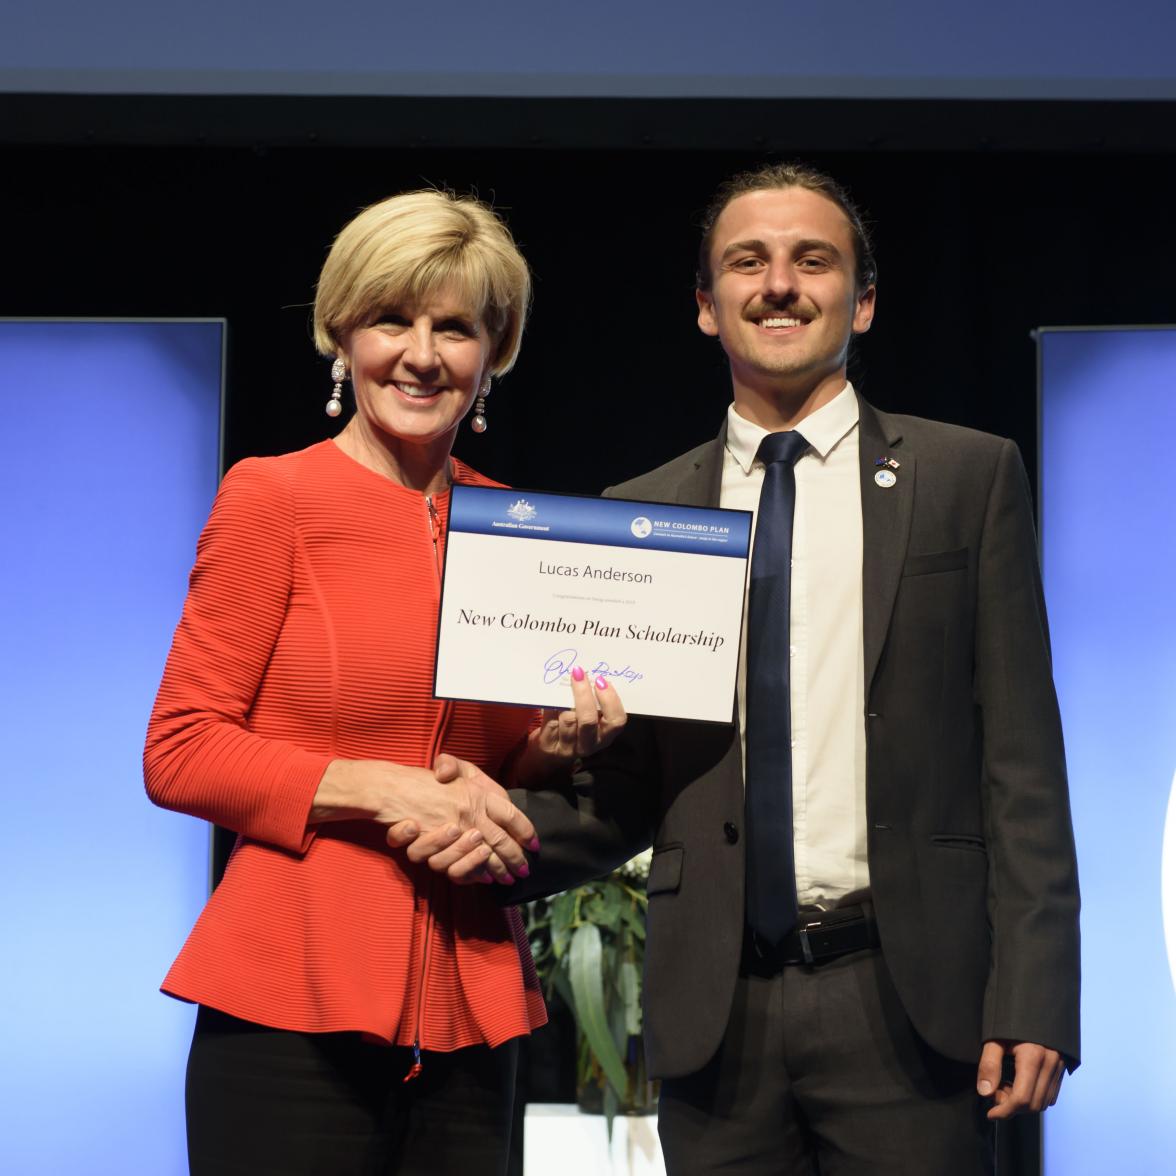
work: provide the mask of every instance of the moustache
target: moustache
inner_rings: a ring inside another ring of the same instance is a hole
[[[758,301],[746,307],[743,317],[749,320],[757,320],[775,315],[798,318],[807,323],[813,320],[816,316],[815,310],[802,306],[797,302],[771,303]]]

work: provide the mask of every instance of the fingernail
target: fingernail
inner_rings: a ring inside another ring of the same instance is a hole
[[[481,843],[483,839],[483,835],[477,830],[471,831],[469,839],[471,844],[476,845]]]
[[[477,877],[478,883],[486,885],[492,885],[494,881],[493,877],[487,873],[484,872]]]
[[[513,875],[508,874],[500,880],[503,885],[512,886],[515,884],[515,879]]]
[[[571,675],[573,679],[578,682],[583,681],[585,677],[585,673],[582,667],[577,666],[572,669]]]
[[[597,689],[602,691],[608,688],[608,683],[602,676],[598,676],[595,680],[595,685]]]
[[[526,848],[532,852],[538,852],[541,848],[539,839],[536,835],[526,844]]]
[[[525,863],[515,871],[515,875],[519,878],[525,878],[529,877],[530,872],[529,868]]]
[[[981,1096],[986,1097],[990,1096],[993,1090],[992,1083],[987,1080],[981,1080],[978,1084],[978,1091]]]

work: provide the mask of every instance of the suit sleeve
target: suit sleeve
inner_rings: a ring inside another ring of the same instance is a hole
[[[226,474],[199,542],[187,596],[149,724],[143,762],[147,792],[154,803],[212,821],[246,836],[297,852],[305,851],[314,835],[306,823],[315,791],[331,757],[252,733],[247,719],[285,617],[292,581],[296,529],[290,488],[264,461],[246,460]]]
[[[1047,625],[1027,478],[1015,446],[1006,440],[1001,449],[989,495],[979,555],[975,687],[983,725],[982,790],[990,866],[988,899],[992,934],[991,964],[984,1009],[983,1038],[1033,1042],[1060,1050],[1074,1067],[1079,1056],[1078,1000],[1079,978],[1079,895],[1060,718],[1053,684]]]
[[[542,847],[533,864],[530,878],[518,880],[503,897],[509,902],[524,901],[568,889],[609,872],[652,844],[655,815],[656,781],[654,733],[652,720],[632,716],[615,744],[588,760],[565,784],[538,790],[511,790],[511,799],[534,822]]]

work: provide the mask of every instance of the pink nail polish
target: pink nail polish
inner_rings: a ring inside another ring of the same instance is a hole
[[[579,682],[584,680],[585,673],[581,666],[577,666],[572,669],[571,675],[574,681]]]
[[[608,688],[607,680],[602,676],[598,676],[595,680],[595,685],[597,689],[602,691]]]
[[[526,848],[532,852],[537,852],[541,849],[539,837],[535,836],[527,843]]]
[[[525,878],[529,877],[530,873],[529,867],[524,864],[516,870],[516,877],[521,878]]]

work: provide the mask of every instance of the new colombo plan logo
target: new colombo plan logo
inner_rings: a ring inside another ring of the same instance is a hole
[[[532,520],[537,516],[537,512],[536,508],[524,499],[520,499],[508,508],[506,513],[511,518],[517,522],[527,522]]]
[[[651,534],[653,527],[651,521],[646,517],[640,516],[633,519],[630,526],[631,533],[636,537],[640,539],[646,538]]]

